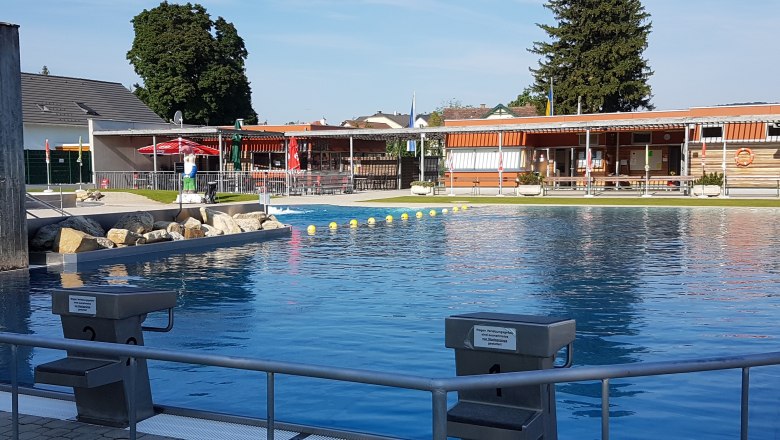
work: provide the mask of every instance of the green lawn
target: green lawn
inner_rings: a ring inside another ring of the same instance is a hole
[[[674,198],[670,197],[596,197],[591,198],[579,197],[524,197],[468,196],[463,195],[459,196],[438,196],[434,197],[406,196],[371,200],[371,202],[382,202],[429,205],[433,203],[470,204],[538,205],[581,205],[604,206],[666,206],[673,207],[701,206],[766,207],[780,207],[780,199],[707,198],[685,197]]]
[[[146,189],[104,189],[100,192],[122,192],[136,194],[161,203],[173,203],[176,199],[178,192],[176,191],[156,190]],[[220,203],[224,203],[250,201],[258,201],[258,195],[245,194],[223,193],[218,193],[217,198]]]

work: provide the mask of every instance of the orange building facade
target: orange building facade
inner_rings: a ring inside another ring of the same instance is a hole
[[[447,120],[444,125],[449,129],[446,139],[446,148],[458,181],[457,186],[468,186],[474,180],[498,182],[500,174],[504,182],[513,181],[516,173],[537,172],[545,177],[614,176],[694,176],[712,172],[723,173],[728,176],[780,176],[780,105],[745,105],[717,107],[693,108],[687,110],[513,118],[496,120]]]

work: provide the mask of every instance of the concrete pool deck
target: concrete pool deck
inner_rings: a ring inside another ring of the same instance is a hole
[[[271,199],[271,205],[283,205],[326,204],[344,206],[360,206],[364,207],[377,206],[400,207],[409,206],[410,202],[399,203],[387,202],[382,200],[411,195],[408,189],[402,190],[388,190],[360,191],[350,194],[300,195],[284,197],[275,197]],[[79,202],[76,207],[64,209],[72,215],[83,215],[100,214],[108,212],[130,212],[134,211],[168,209],[178,207],[177,203],[160,203],[135,194],[122,192],[107,192],[98,202]],[[455,192],[455,196],[471,197],[475,196],[496,197],[495,205],[505,204],[503,199],[515,199],[513,188],[504,188],[504,197],[497,197],[498,188],[483,188],[480,195],[473,195],[468,187]],[[446,193],[435,196],[416,196],[415,202],[429,207],[447,207],[453,205],[452,201],[444,201],[442,197],[453,197]],[[594,198],[600,199],[619,198],[641,198],[641,193],[637,191],[625,190],[621,191],[601,191]],[[566,189],[549,191],[546,197],[562,197],[585,200],[583,191]],[[651,195],[655,198],[676,198],[687,199],[692,198],[675,191],[654,191]],[[50,209],[31,209],[29,212],[39,217],[58,217],[59,213]],[[734,195],[742,198],[777,199],[776,194],[768,194]],[[185,204],[184,207],[215,206],[206,204]],[[255,204],[259,202],[249,201],[232,203]],[[545,199],[537,196],[533,199]]]

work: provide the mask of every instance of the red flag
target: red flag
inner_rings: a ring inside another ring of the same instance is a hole
[[[591,149],[587,149],[587,153],[586,166],[588,171],[591,171],[592,169],[592,162]]]
[[[502,156],[503,156],[501,151],[499,151],[498,164],[498,170],[499,172],[503,172],[503,160]]]
[[[50,162],[50,151],[49,142],[47,138],[45,141],[45,153],[46,163],[49,164]]]
[[[300,170],[301,168],[298,153],[298,148],[297,141],[295,137],[291,137],[289,144],[288,169],[291,170]]]

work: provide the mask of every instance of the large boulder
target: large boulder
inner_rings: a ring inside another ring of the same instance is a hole
[[[233,234],[242,232],[241,228],[236,223],[234,219],[229,215],[225,213],[204,207],[201,207],[200,210],[204,225],[207,224],[221,230],[225,234]]]
[[[256,219],[260,221],[260,223],[264,222],[267,218],[267,214],[261,211],[254,211],[256,212],[241,213],[233,214],[233,218],[237,220],[240,219],[245,219],[252,218]]]
[[[121,217],[113,227],[113,229],[125,229],[138,234],[143,234],[153,230],[154,222],[154,218],[151,213],[147,212],[139,211],[137,212],[127,213]]]
[[[170,241],[171,239],[170,233],[164,229],[155,230],[142,235],[144,239],[146,244],[164,241]]]
[[[264,222],[263,221],[261,228],[263,230],[268,230],[282,228],[286,226],[280,222],[273,220],[268,220]]]
[[[65,227],[81,231],[93,237],[104,237],[106,233],[102,226],[93,219],[81,216],[72,216],[58,223],[61,228],[65,228]]]
[[[65,227],[67,228],[61,228],[55,242],[55,252],[64,253],[76,253],[97,250],[99,247],[96,238],[89,235],[81,231]]]
[[[199,229],[191,228],[186,228],[185,227],[183,236],[186,239],[200,238],[205,237],[205,233],[203,229],[197,228]]]
[[[248,232],[260,230],[261,226],[261,221],[256,218],[250,218],[234,218],[234,220],[239,227],[240,227],[243,232]]]
[[[58,224],[50,224],[42,227],[37,230],[34,236],[29,243],[30,250],[35,251],[47,251],[52,249],[61,228]]]
[[[105,249],[109,249],[116,248],[117,246],[114,242],[109,239],[105,237],[95,237],[98,244],[99,248]]]
[[[200,229],[202,225],[201,221],[193,217],[188,217],[187,220],[182,223],[183,228],[186,229]]]
[[[200,226],[202,227],[201,228],[204,232],[206,237],[218,236],[223,234],[222,230],[216,228],[212,226],[205,224]]]
[[[171,232],[169,232],[169,234],[172,240],[175,241],[183,240],[185,239],[182,233],[181,233],[173,231]]]
[[[153,225],[153,230],[164,230],[168,232],[173,232],[173,231],[181,233],[183,228],[181,224],[177,222],[171,221],[156,221]]]
[[[145,240],[142,235],[136,233],[132,231],[126,229],[112,228],[107,233],[107,238],[113,242],[118,245],[130,245],[145,244]]]

